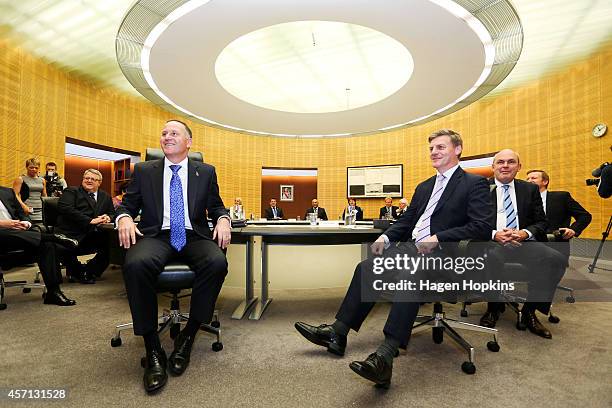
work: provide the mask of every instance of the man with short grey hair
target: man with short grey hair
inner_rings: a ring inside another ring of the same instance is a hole
[[[102,182],[102,175],[100,171],[91,168],[84,171],[81,187],[70,187],[64,191],[58,203],[59,218],[57,222],[56,231],[79,241],[79,253],[85,253],[92,252],[96,253],[95,257],[88,261],[86,265],[82,265],[78,260],[76,250],[63,254],[62,259],[67,268],[67,275],[70,280],[77,280],[83,283],[95,283],[95,279],[100,277],[109,264],[109,254],[107,242],[103,232],[98,229],[99,224],[110,223],[114,218],[115,212],[110,195],[99,189]]]

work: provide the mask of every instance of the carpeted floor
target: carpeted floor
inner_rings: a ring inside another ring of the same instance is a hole
[[[43,305],[38,290],[23,295],[19,289],[7,289],[8,309],[0,312],[0,389],[4,396],[9,388],[60,388],[68,390],[68,398],[55,406],[82,407],[204,406],[210,407],[366,407],[377,405],[393,407],[608,407],[612,406],[612,303],[594,302],[560,303],[554,309],[562,321],[555,326],[542,319],[554,334],[551,341],[514,329],[514,317],[507,311],[499,323],[501,352],[493,353],[486,350],[487,334],[464,333],[466,339],[475,345],[477,372],[472,376],[462,373],[460,366],[467,356],[448,339],[439,345],[433,344],[429,331],[415,335],[406,351],[395,360],[392,385],[389,390],[379,390],[347,368],[350,361],[365,358],[381,341],[387,306],[378,305],[359,334],[350,334],[346,357],[338,358],[309,343],[294,331],[293,322],[300,320],[313,323],[331,322],[344,293],[343,289],[276,291],[272,293],[274,300],[261,321],[231,320],[230,315],[241,299],[241,290],[225,288],[219,301],[225,348],[217,354],[211,350],[212,337],[202,333],[197,339],[189,369],[182,377],[171,377],[165,389],[158,395],[148,397],[143,390],[140,358],[144,353],[141,339],[125,333],[122,347],[110,348],[115,323],[131,321],[126,298],[120,295],[123,285],[120,270],[108,270],[103,280],[94,285],[64,284],[64,291],[79,303],[71,308]],[[47,406],[50,401],[29,401],[19,404],[0,395],[0,406]],[[32,278],[34,268],[7,273],[5,279]],[[484,308],[483,303],[470,306],[471,315],[465,320],[476,323]],[[600,271],[594,279],[609,284],[612,273]],[[446,312],[453,317],[458,316],[458,307],[450,305]],[[168,336],[162,339],[168,353],[173,349]],[[579,261],[573,265],[579,274],[587,266]],[[426,304],[421,310],[428,313],[431,307]]]

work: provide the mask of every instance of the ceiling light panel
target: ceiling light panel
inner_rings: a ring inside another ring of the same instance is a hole
[[[413,60],[408,50],[400,43],[392,38],[373,29],[353,24],[325,21],[297,21],[270,26],[247,34],[230,43],[220,54],[215,65],[215,73],[221,85],[231,94],[244,101],[263,108],[293,113],[322,113],[349,110],[375,103],[394,93],[408,81],[413,71]]]

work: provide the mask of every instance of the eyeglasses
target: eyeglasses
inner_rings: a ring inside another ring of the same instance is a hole
[[[101,181],[101,179],[98,179],[94,177],[83,177],[83,180],[88,181]]]

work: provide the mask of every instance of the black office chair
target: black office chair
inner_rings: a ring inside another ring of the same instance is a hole
[[[23,293],[30,293],[32,288],[41,289],[43,290],[43,298],[46,291],[45,285],[37,282],[31,283],[22,280],[18,281],[5,281],[4,277],[4,273],[13,267],[30,264],[35,261],[35,256],[26,254],[26,251],[20,250],[15,250],[13,251],[7,251],[0,254],[0,310],[5,310],[8,304],[4,303],[5,291],[6,288],[15,287],[21,287]]]
[[[171,339],[176,338],[180,331],[180,325],[189,319],[189,314],[180,312],[179,299],[190,296],[190,294],[179,296],[179,293],[183,290],[192,288],[195,274],[186,264],[178,262],[169,262],[158,277],[157,286],[158,293],[169,292],[171,296],[165,296],[170,298],[170,309],[165,309],[158,320],[159,325],[158,334],[161,334],[169,330]],[[216,336],[216,340],[212,345],[212,351],[219,351],[223,349],[223,345],[221,341],[221,334],[220,323],[218,319],[218,313],[216,309],[213,316],[213,321],[209,324],[202,324],[201,329]],[[133,323],[117,324],[115,336],[111,340],[111,347],[118,347],[122,345],[121,332],[129,329],[133,329]]]
[[[158,277],[157,286],[158,293],[169,292],[171,296],[165,296],[170,298],[170,309],[165,309],[158,320],[159,325],[158,334],[161,334],[169,330],[171,339],[176,338],[180,331],[180,326],[188,320],[189,314],[180,312],[179,299],[190,296],[190,294],[179,296],[181,290],[191,289],[195,278],[195,273],[185,263],[175,262],[169,262]],[[212,350],[216,352],[223,349],[223,345],[221,341],[221,334],[220,323],[218,319],[218,311],[214,310],[213,319],[210,324],[202,324],[200,329],[216,336],[216,340],[212,345]],[[133,323],[117,324],[115,335],[111,340],[111,347],[118,347],[122,345],[121,332],[129,329],[133,329]],[[161,149],[146,148],[146,160],[162,159],[164,155]],[[203,161],[203,155],[198,152],[189,153],[189,158],[196,161]]]

